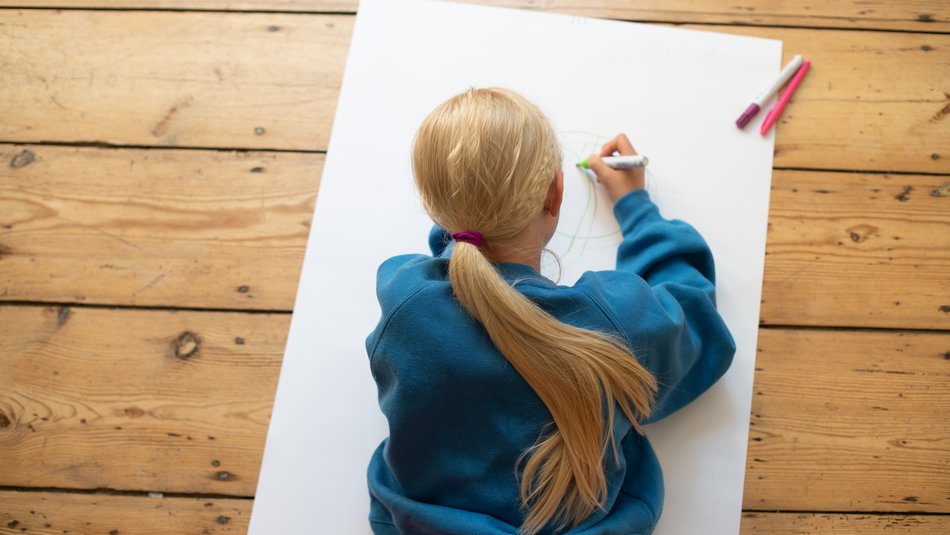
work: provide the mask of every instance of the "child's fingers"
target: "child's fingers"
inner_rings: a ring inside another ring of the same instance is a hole
[[[604,144],[599,154],[601,157],[614,155],[612,154],[618,150],[618,143],[619,135]]]
[[[619,134],[616,139],[617,139],[617,143],[618,149],[621,155],[634,155],[638,154],[625,134]]]
[[[600,156],[596,154],[591,154],[588,158],[588,163],[589,167],[597,176],[599,181],[606,173],[612,172],[612,169],[604,163]]]
[[[600,155],[601,157],[613,155],[614,152],[618,152],[622,155],[637,155],[636,151],[625,134],[621,133],[606,143],[602,148]]]

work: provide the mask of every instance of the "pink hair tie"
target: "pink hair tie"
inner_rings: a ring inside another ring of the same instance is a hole
[[[484,238],[481,233],[474,231],[462,231],[452,234],[452,237],[458,242],[462,242],[469,243],[479,248],[484,242]]]

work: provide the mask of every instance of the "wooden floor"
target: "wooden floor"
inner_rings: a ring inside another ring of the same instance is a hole
[[[356,9],[353,0],[0,0],[0,534],[240,534],[246,530],[295,292]],[[950,533],[950,5],[945,0],[828,2],[819,0],[743,2],[724,0],[493,0],[492,4],[649,22],[683,24],[691,28],[782,39],[786,58],[800,52],[815,63],[778,130],[742,527],[743,534],[844,533]]]

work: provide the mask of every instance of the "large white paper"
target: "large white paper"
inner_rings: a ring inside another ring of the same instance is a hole
[[[389,431],[379,410],[363,341],[379,319],[374,284],[376,267],[390,255],[427,251],[426,240],[431,221],[422,210],[411,179],[409,159],[413,134],[425,115],[440,102],[470,86],[505,86],[519,91],[538,103],[554,122],[565,150],[566,194],[559,233],[548,247],[561,257],[562,270],[546,259],[544,272],[568,285],[587,269],[613,269],[618,233],[607,198],[574,164],[618,132],[626,132],[640,152],[649,156],[648,187],[665,217],[685,219],[701,231],[715,253],[719,307],[739,346],[734,363],[724,379],[689,407],[646,430],[665,470],[666,500],[657,534],[727,534],[738,533],[764,257],[773,141],[759,136],[755,122],[742,132],[733,123],[752,97],[780,68],[781,42],[722,34],[541,13],[417,0],[364,0],[360,5],[300,283],[250,525],[251,535],[330,533],[369,534],[366,468],[372,452]]]

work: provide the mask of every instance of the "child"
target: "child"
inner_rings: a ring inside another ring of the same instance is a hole
[[[683,222],[663,220],[643,187],[643,170],[615,170],[605,166],[600,156],[637,153],[624,135],[619,135],[588,161],[612,201],[623,234],[615,271],[587,272],[573,287],[558,286],[539,274],[541,252],[556,230],[563,192],[562,156],[551,124],[533,103],[508,89],[471,89],[446,101],[429,114],[419,128],[413,150],[413,173],[426,209],[437,224],[429,239],[433,255],[405,255],[389,259],[379,268],[377,290],[383,317],[366,341],[373,375],[378,385],[380,407],[388,419],[390,435],[375,451],[368,469],[372,529],[377,535],[636,534],[652,532],[663,505],[661,468],[640,426],[664,417],[690,403],[722,376],[731,362],[736,347],[715,306],[713,258],[696,230]]]

